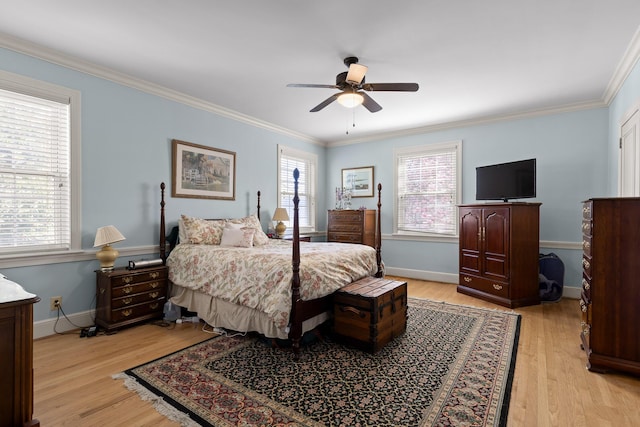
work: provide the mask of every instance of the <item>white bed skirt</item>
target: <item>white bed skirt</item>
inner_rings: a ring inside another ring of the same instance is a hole
[[[249,307],[237,305],[200,292],[185,288],[172,284],[170,301],[175,304],[195,313],[210,326],[240,332],[257,332],[268,338],[288,339],[288,328],[284,330],[276,327],[266,314]],[[325,312],[303,322],[303,333],[311,330],[326,321],[329,317],[329,313]]]

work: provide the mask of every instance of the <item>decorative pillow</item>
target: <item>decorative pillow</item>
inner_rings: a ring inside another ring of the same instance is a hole
[[[255,230],[251,228],[234,228],[226,227],[223,229],[220,246],[233,247],[252,247],[254,238]]]
[[[242,218],[229,220],[228,223],[235,224],[242,224],[242,226],[254,229],[255,233],[253,243],[255,246],[259,246],[264,245],[269,243],[269,239],[262,229],[261,225],[256,215],[255,214]]]
[[[187,243],[189,242],[186,228],[184,222],[182,218],[181,217],[178,221],[179,234],[178,235],[178,241],[182,243]]]
[[[221,241],[221,237],[225,222],[224,220],[208,220],[181,215],[181,217],[186,233],[188,242],[194,244],[198,244],[219,245]]]

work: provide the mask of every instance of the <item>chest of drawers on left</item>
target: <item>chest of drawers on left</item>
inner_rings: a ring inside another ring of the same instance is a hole
[[[117,268],[111,271],[96,270],[97,281],[96,324],[108,332],[123,327],[153,319],[162,317],[164,304],[167,298],[168,270],[166,266],[161,265],[133,270],[122,268]]]

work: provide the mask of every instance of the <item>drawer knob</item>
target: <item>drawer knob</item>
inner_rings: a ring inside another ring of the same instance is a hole
[[[158,278],[160,275],[160,273],[158,272],[151,272],[150,275],[151,278],[154,279]]]
[[[503,288],[503,286],[498,284],[493,284],[493,288],[496,290],[502,290]]]
[[[127,305],[132,303],[133,299],[131,298],[124,298],[123,301],[123,303]]]
[[[583,241],[583,249],[589,249],[590,247],[590,243],[587,241]]]
[[[472,281],[472,278],[471,278],[467,276],[466,275],[463,279],[464,281],[468,283]]]
[[[150,303],[150,308],[154,310],[158,308],[159,306],[160,305],[156,302],[151,304]]]
[[[583,278],[582,281],[583,288],[586,290],[589,290],[590,289],[590,285],[588,281],[587,280]]]
[[[153,282],[149,284],[150,287],[155,289],[156,288],[159,286],[159,282]]]
[[[585,302],[581,300],[580,303],[580,305],[581,311],[586,313],[587,311],[587,304],[583,303]]]
[[[154,299],[158,297],[159,296],[159,292],[152,292],[148,295],[150,295],[150,297]]]
[[[129,317],[132,313],[133,311],[129,309],[125,310],[123,310],[122,313],[124,317]]]
[[[587,260],[583,259],[583,266],[585,269],[589,269],[590,268],[590,264]]]
[[[122,279],[124,283],[128,283],[127,284],[132,282],[133,281],[133,277],[129,276],[127,276]]]
[[[126,294],[128,294],[132,292],[133,288],[132,286],[127,286],[123,288],[123,292]]]

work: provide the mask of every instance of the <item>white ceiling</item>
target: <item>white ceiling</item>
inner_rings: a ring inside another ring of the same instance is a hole
[[[636,56],[640,11],[639,0],[451,0],[365,1],[246,0],[242,1],[204,0],[114,0],[108,1],[66,0],[16,0],[0,5],[0,47],[35,46],[53,55],[110,70],[205,101],[227,113],[324,143],[334,144],[352,140],[365,140],[384,133],[584,104],[602,104],[625,63],[629,69],[629,56]],[[417,93],[368,92],[384,109],[374,114],[360,107],[350,111],[335,102],[320,112],[310,113],[310,109],[337,91],[330,89],[285,87],[289,83],[335,84],[335,75],[347,70],[342,61],[346,56],[357,56],[369,69],[366,76],[367,83],[416,82],[421,86]]]

